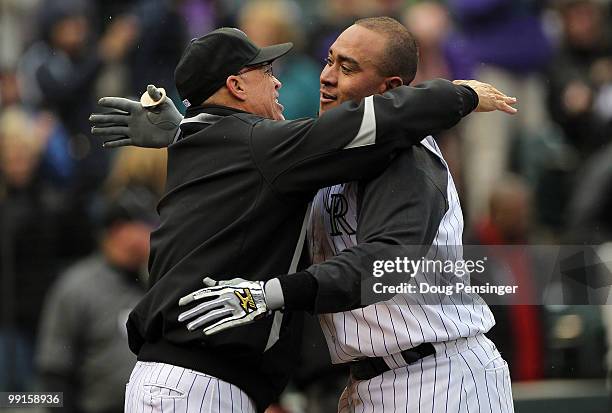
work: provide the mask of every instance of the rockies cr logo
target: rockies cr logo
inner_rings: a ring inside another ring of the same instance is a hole
[[[357,232],[350,226],[345,217],[345,216],[348,211],[348,203],[343,194],[330,194],[327,201],[325,204],[325,208],[330,216],[331,231],[330,236],[336,236],[341,235],[344,233],[351,236]]]
[[[242,292],[238,291],[234,292],[240,301],[240,305],[244,310],[246,314],[256,310],[257,308],[249,288],[244,288]]]

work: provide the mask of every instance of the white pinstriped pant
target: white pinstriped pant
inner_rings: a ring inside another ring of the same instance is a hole
[[[436,354],[424,358],[418,362],[407,366],[391,370],[369,380],[359,381],[350,380],[339,401],[338,409],[339,413],[360,413],[409,412],[432,413],[461,413],[468,412],[491,413],[510,413],[514,411],[508,365],[501,357],[494,344],[483,335],[464,339],[460,339],[444,343],[434,343]]]
[[[256,413],[255,403],[242,390],[231,384],[205,374],[181,367],[163,363],[138,361],[126,386],[125,404],[124,413],[131,413],[175,412],[238,413]]]

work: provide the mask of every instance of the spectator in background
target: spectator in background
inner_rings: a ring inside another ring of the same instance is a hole
[[[446,45],[452,24],[447,7],[436,1],[422,1],[413,4],[406,8],[402,17],[402,21],[418,41],[419,49],[419,62],[416,77],[411,84],[417,84],[429,79],[442,78],[453,80],[445,52]],[[436,137],[438,143],[448,164],[460,194],[462,193],[462,174],[459,132],[460,128],[454,128],[450,130],[441,132]]]
[[[19,94],[17,83],[17,78],[15,72],[9,69],[10,70],[0,71],[0,107],[7,107],[18,103],[20,99]]]
[[[129,12],[137,19],[140,33],[136,41],[137,47],[133,48],[127,56],[127,65],[129,69],[129,88],[128,92],[134,95],[139,95],[143,87],[149,84],[173,85],[166,91],[175,102],[181,102],[174,87],[174,70],[180,58],[188,39],[185,19],[181,16],[179,7],[182,1],[178,0],[141,0],[138,5]],[[204,28],[200,27],[200,34],[205,33]],[[110,93],[106,89],[105,94]]]
[[[538,305],[526,305],[523,303],[541,303],[543,287],[538,281],[537,259],[530,250],[520,246],[529,243],[532,209],[532,197],[530,189],[520,177],[510,175],[497,182],[490,196],[489,216],[475,223],[470,240],[470,244],[493,246],[481,255],[488,257],[486,271],[472,282],[478,284],[479,280],[488,281],[495,280],[502,285],[520,285],[517,295],[511,301],[501,305],[490,305],[497,323],[487,335],[494,340],[500,351],[508,361],[512,379],[519,381],[542,379],[544,374],[544,350],[545,336],[543,326],[543,307]],[[500,298],[492,298],[482,295],[487,303],[500,303]]]
[[[41,156],[47,142],[49,131],[45,122],[41,123],[21,109],[14,107],[2,111],[0,118],[0,302],[1,311],[0,340],[0,388],[6,391],[26,391],[31,384],[33,369],[31,363],[37,325],[45,290],[51,284],[53,275],[60,265],[60,237],[63,227],[60,220],[63,198],[44,178],[39,172]]]
[[[0,72],[12,71],[16,65],[26,44],[30,42],[32,34],[30,22],[42,0],[2,0],[0,3]]]
[[[179,2],[179,10],[185,23],[189,39],[201,37],[202,33],[207,33],[215,29],[218,25],[216,19],[216,7],[217,2],[213,0],[183,0]]]
[[[89,3],[82,0],[43,0],[39,9],[40,40],[32,45],[25,53],[18,68],[20,92],[24,104],[33,109],[44,108],[54,113],[65,129],[64,138],[57,137],[54,143],[58,157],[63,157],[62,165],[71,164],[68,169],[71,176],[64,176],[64,182],[67,187],[65,200],[70,219],[65,220],[70,239],[65,241],[74,248],[71,255],[82,256],[91,252],[95,247],[89,208],[97,188],[101,185],[108,170],[110,154],[99,145],[91,145],[88,117],[96,102],[94,87],[103,69],[125,57],[137,34],[137,27],[133,19],[114,19],[99,41],[95,41],[95,34],[90,31]]]
[[[552,117],[562,128],[568,142],[574,146],[583,159],[602,147],[612,136],[612,44],[607,26],[608,22],[606,10],[599,0],[561,0],[559,7],[563,34],[561,46],[549,70],[548,106]]]
[[[509,168],[510,145],[513,138],[539,131],[547,126],[544,83],[539,74],[547,65],[552,54],[551,44],[543,32],[541,17],[541,2],[534,0],[449,0],[448,4],[457,24],[457,31],[452,34],[447,47],[447,54],[452,75],[456,79],[473,78],[496,85],[500,91],[509,91],[518,98],[520,109],[517,117],[511,120],[495,114],[470,119],[463,125],[464,147],[464,177],[468,218],[473,220],[487,212],[489,198],[495,184]]]
[[[274,74],[283,84],[283,91],[280,95],[279,100],[284,107],[284,115],[286,119],[295,119],[303,117],[316,117],[319,104],[319,83],[320,65],[317,64],[303,52],[304,36],[301,31],[300,10],[295,2],[288,0],[253,0],[247,4],[240,10],[239,19],[239,26],[249,37],[256,44],[261,47],[288,42],[294,42],[294,52],[283,59],[274,63]]]
[[[418,84],[426,80],[437,78],[453,79],[445,53],[445,47],[451,27],[451,22],[448,9],[443,4],[433,1],[423,1],[407,7],[403,15],[402,21],[416,38],[419,46],[419,60],[417,72],[413,84]]]
[[[125,324],[129,313],[145,293],[146,272],[149,250],[149,235],[157,220],[154,207],[158,197],[142,187],[128,187],[110,202],[103,215],[103,228],[98,252],[76,263],[60,276],[46,298],[36,354],[36,361],[41,391],[63,391],[64,412],[98,413],[123,412],[125,386],[137,358],[129,351]]]
[[[529,243],[529,233],[531,228],[532,208],[532,197],[530,189],[522,178],[512,175],[506,175],[496,183],[494,191],[490,194],[489,205],[489,212],[487,216],[474,223],[475,235],[482,245],[517,245]]]
[[[138,5],[140,3],[148,1],[149,0],[123,0],[119,1],[97,0],[87,0],[90,11],[89,19],[88,19],[91,24],[90,31],[97,34],[103,33],[109,26],[113,24],[116,19],[131,13]]]
[[[394,18],[399,21],[406,2],[406,0],[369,0],[368,3],[369,7],[367,10],[367,16],[386,16]]]
[[[128,146],[120,149],[115,157],[113,166],[107,178],[105,186],[106,193],[111,196],[114,196],[125,187],[131,185],[136,185],[146,187],[161,198],[164,192],[166,179],[167,159],[167,151],[162,151],[155,149],[150,149]]]
[[[137,34],[137,27],[133,19],[118,19],[112,23],[98,42],[92,42],[92,34],[89,30],[89,11],[87,2],[80,0],[44,0],[40,8],[39,22],[41,29],[41,40],[30,47],[21,60],[19,70],[21,96],[24,103],[35,108],[45,107],[56,114],[70,134],[71,144],[71,154],[77,162],[74,186],[77,194],[88,194],[101,183],[108,168],[108,160],[109,154],[98,147],[90,145],[88,116],[95,104],[94,85],[103,67],[124,57],[131,46]]]
[[[368,5],[368,0],[329,0],[316,3],[318,7],[316,18],[307,21],[302,25],[306,31],[309,40],[308,45],[308,54],[319,61],[324,61],[327,57],[329,48],[335,40],[345,28],[349,26],[356,20],[367,15]]]
[[[578,175],[575,188],[570,203],[568,217],[569,224],[566,238],[570,243],[598,245],[612,241],[612,191],[612,142],[606,148],[590,158]]]

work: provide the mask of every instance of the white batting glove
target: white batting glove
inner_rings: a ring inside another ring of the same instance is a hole
[[[219,282],[207,277],[203,280],[206,287],[182,297],[179,301],[179,306],[184,306],[197,301],[205,300],[194,307],[179,314],[178,322],[188,322],[187,326],[188,330],[193,331],[203,326],[204,335],[211,335],[227,329],[245,325],[272,313],[267,304],[263,281],[250,281],[238,278]]]

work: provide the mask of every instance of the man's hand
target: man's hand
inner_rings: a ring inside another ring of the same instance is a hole
[[[511,106],[517,102],[516,98],[507,96],[489,84],[473,80],[454,80],[453,84],[468,86],[474,90],[478,96],[479,100],[479,103],[474,112],[489,112],[497,110],[502,111],[509,114],[513,114],[517,113],[517,109]]]
[[[177,109],[171,99],[167,98],[163,89],[159,89],[152,85],[148,85],[146,93],[140,101],[135,101],[120,97],[105,97],[100,99],[98,104],[115,110],[111,113],[97,114],[92,114],[89,119],[93,126],[91,131],[93,135],[99,136],[105,139],[103,146],[109,148],[132,145],[141,147],[158,148],[165,148],[173,142],[183,117]]]
[[[139,21],[135,16],[129,15],[125,15],[114,19],[100,40],[98,47],[99,53],[101,58],[108,62],[118,61],[124,57],[126,53],[130,50],[140,34]]]
[[[186,295],[179,300],[179,306],[184,306],[197,301],[204,301],[192,308],[181,313],[178,318],[179,323],[189,321],[187,325],[188,330],[193,331],[203,326],[204,335],[211,335],[230,328],[236,327],[250,323],[271,313],[266,302],[263,282],[248,281],[238,278],[227,281],[216,282],[210,278],[206,278],[202,281],[207,287]]]

